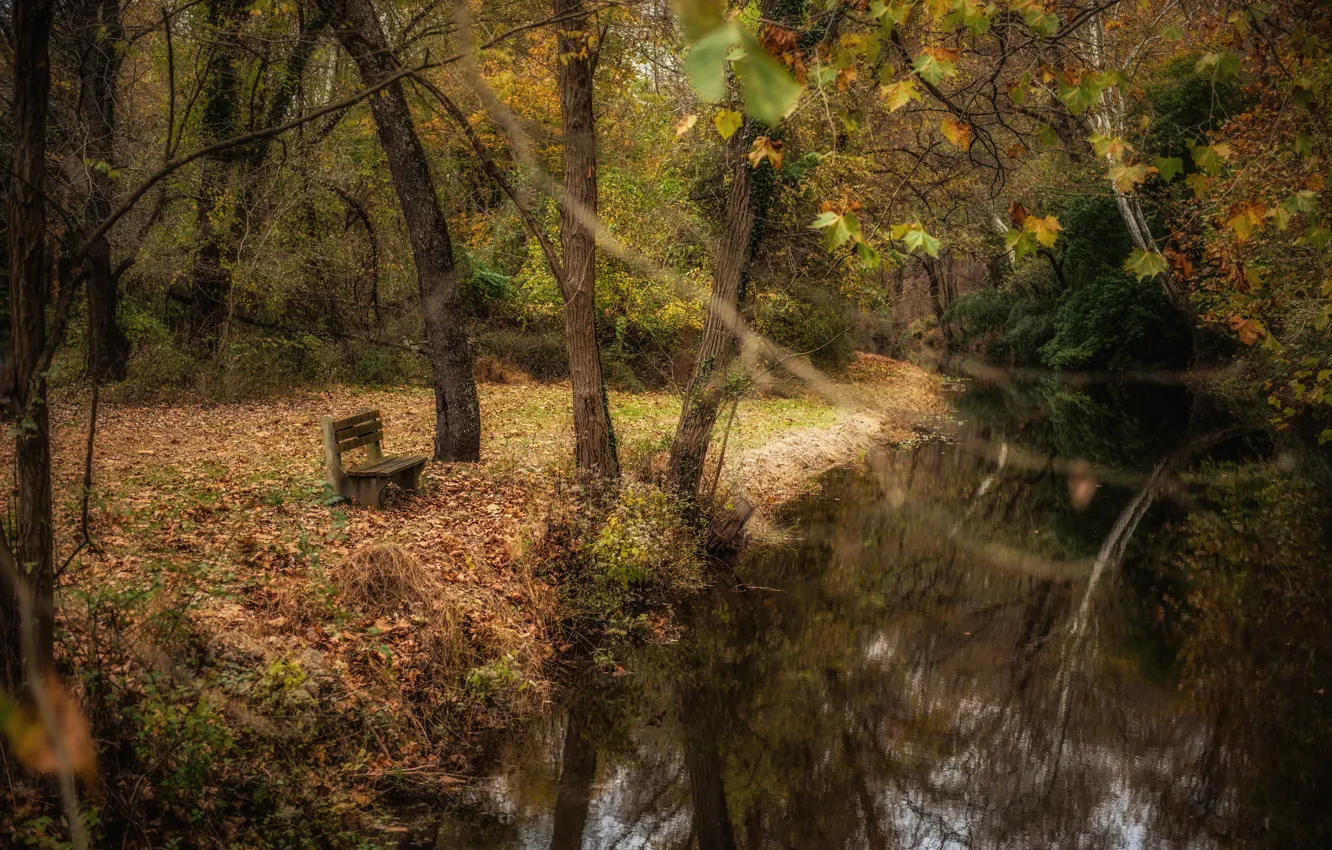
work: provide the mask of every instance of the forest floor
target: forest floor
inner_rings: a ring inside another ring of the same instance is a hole
[[[187,771],[180,740],[197,734],[186,720],[198,714],[232,730],[206,748],[214,777],[222,756],[233,759],[232,778],[241,781],[245,762],[277,758],[306,742],[310,762],[303,791],[355,811],[368,803],[384,776],[427,784],[454,781],[470,761],[469,733],[537,707],[548,697],[549,662],[569,647],[562,629],[558,580],[523,556],[543,530],[543,506],[565,490],[572,445],[568,385],[520,382],[482,385],[483,451],[479,465],[428,464],[420,492],[389,494],[379,510],[328,502],[319,418],[376,407],[385,419],[385,453],[430,454],[435,406],[428,388],[339,389],[250,403],[102,406],[97,432],[90,545],[60,578],[63,664],[110,693],[132,694],[114,724],[132,723],[145,760]],[[729,438],[722,486],[742,489],[764,518],[822,471],[879,441],[906,442],[920,424],[947,412],[939,379],[906,363],[861,354],[837,389],[837,406],[820,396],[750,398],[740,402]],[[626,475],[649,479],[661,469],[679,411],[679,396],[664,392],[611,393],[611,406]],[[58,563],[65,561],[79,535],[79,498],[87,433],[86,398],[58,398],[52,403]],[[348,567],[366,547],[386,542],[409,554],[424,587],[361,587],[359,599],[341,591]],[[182,818],[208,817],[201,796],[149,788],[151,782],[110,790],[129,808],[150,797]],[[447,729],[425,719],[423,705],[454,705]],[[98,727],[94,731],[119,738],[127,729]],[[456,668],[449,677],[431,671],[442,664]],[[402,604],[414,592],[425,608]]]

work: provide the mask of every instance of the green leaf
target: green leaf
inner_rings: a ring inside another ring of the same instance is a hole
[[[1154,277],[1167,271],[1168,264],[1164,256],[1159,252],[1134,249],[1124,264],[1126,269],[1133,274],[1140,280]]]
[[[1032,79],[1030,72],[1025,72],[1020,79],[1009,91],[1009,95],[1014,104],[1018,106],[1022,106],[1026,100]]]
[[[1033,254],[1037,251],[1037,241],[1034,233],[1023,228],[1010,228],[1005,235],[1005,249],[1013,253],[1015,261],[1020,261],[1026,256]]]
[[[882,261],[879,252],[862,239],[856,246],[856,252],[863,266],[869,269],[877,269]]]
[[[919,76],[931,84],[936,86],[940,84],[944,77],[956,74],[957,70],[957,52],[942,48],[926,48],[914,61],[912,67]]]
[[[1242,65],[1242,60],[1238,55],[1223,51],[1212,53],[1205,53],[1197,63],[1196,70],[1199,74],[1209,74],[1214,79],[1239,76]]]
[[[920,100],[921,96],[914,78],[906,77],[899,82],[881,87],[881,94],[887,102],[891,113],[913,100]]]
[[[905,24],[910,16],[913,9],[913,4],[909,2],[900,2],[884,7],[883,11],[874,16],[880,19],[882,29],[885,35],[891,35],[894,29]],[[872,3],[871,10],[872,15],[876,8]]]
[[[1196,145],[1192,148],[1191,153],[1195,163],[1205,174],[1212,175],[1218,174],[1230,156],[1230,146],[1225,143],[1217,143],[1209,146]]]
[[[811,229],[823,229],[827,231],[827,242],[829,250],[833,250],[840,247],[859,233],[860,225],[857,217],[852,213],[839,213],[831,211],[827,211],[820,214],[811,225]]]
[[[1115,160],[1122,159],[1124,153],[1133,150],[1132,146],[1120,138],[1102,135],[1098,133],[1093,135],[1087,139],[1098,157],[1108,157]]]
[[[700,38],[693,44],[684,60],[685,69],[695,90],[705,102],[716,103],[725,97],[725,85],[727,56],[731,48],[739,43],[741,32],[738,26],[730,23],[718,27]]]
[[[836,80],[838,73],[838,69],[833,65],[818,63],[807,68],[806,77],[816,86],[825,86],[831,84]]]
[[[978,37],[990,29],[991,21],[989,15],[989,8],[983,6],[976,0],[952,0],[949,14],[943,19],[943,24],[946,29],[954,30],[964,26],[971,30],[972,35]]]
[[[764,52],[752,37],[745,36],[747,40],[755,42],[745,58],[735,63],[735,71],[740,78],[747,114],[773,127],[797,104],[803,90],[783,65]]]
[[[1038,130],[1037,135],[1040,142],[1046,147],[1055,147],[1059,142],[1059,138],[1057,132],[1050,125],[1045,125]]]
[[[1314,226],[1309,229],[1305,238],[1306,242],[1317,250],[1321,251],[1328,247],[1332,242],[1332,230],[1323,226]]]
[[[1023,16],[1024,22],[1035,35],[1044,38],[1048,38],[1058,32],[1060,23],[1057,15],[1052,12],[1047,12],[1038,8],[1027,11]]]
[[[1160,177],[1165,183],[1169,183],[1178,175],[1183,171],[1183,162],[1181,158],[1167,157],[1162,157],[1155,160],[1154,165],[1157,170]]]
[[[1133,192],[1136,186],[1146,181],[1149,175],[1155,171],[1154,167],[1138,164],[1134,165],[1119,165],[1111,167],[1107,174],[1118,192],[1127,193]]]
[[[1167,41],[1176,42],[1181,41],[1184,36],[1184,30],[1180,27],[1171,25],[1164,27],[1161,34]]]
[[[1299,213],[1312,214],[1318,210],[1318,197],[1315,192],[1308,190],[1300,190],[1287,198],[1282,205],[1292,214]]]
[[[1295,137],[1295,149],[1296,153],[1302,156],[1308,156],[1312,155],[1312,141],[1311,137],[1303,133],[1297,133]]]
[[[728,140],[739,130],[743,123],[743,115],[739,111],[723,109],[718,112],[714,118],[714,124],[723,140]]]
[[[903,241],[909,251],[922,250],[931,257],[937,258],[941,245],[941,241],[927,233],[918,221],[908,224],[893,225],[892,230],[892,237]]]

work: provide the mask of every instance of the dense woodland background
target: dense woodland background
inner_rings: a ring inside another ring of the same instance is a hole
[[[185,0],[11,0],[0,5],[3,190],[0,308],[5,413],[15,445],[0,615],[4,689],[54,711],[39,682],[56,661],[57,554],[48,398],[119,407],[280,397],[297,390],[430,384],[435,398],[433,459],[475,462],[484,443],[475,380],[570,381],[575,467],[586,480],[616,481],[623,464],[607,393],[666,388],[683,401],[658,484],[696,515],[713,513],[700,494],[718,421],[737,397],[835,380],[857,352],[956,351],[1019,368],[1217,373],[1265,408],[1264,418],[1315,446],[1332,442],[1332,355],[1327,103],[1332,10],[1317,0],[1167,0],[752,0],[448,0]],[[89,461],[74,551],[89,543],[88,504],[96,490]]]

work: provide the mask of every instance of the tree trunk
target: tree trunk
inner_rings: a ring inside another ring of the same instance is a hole
[[[944,307],[941,297],[941,284],[937,260],[927,257],[922,257],[922,265],[927,275],[928,281],[928,287],[932,310],[937,320],[938,326],[946,342],[951,340],[951,335],[944,319]]]
[[[579,850],[590,804],[591,788],[596,773],[597,755],[595,746],[589,735],[586,711],[571,710],[567,720],[557,797],[553,814],[553,824],[550,850]]]
[[[7,216],[10,275],[12,398],[16,418],[15,459],[17,470],[18,504],[15,554],[20,574],[0,577],[4,597],[0,599],[0,651],[5,689],[15,694],[27,677],[38,675],[51,665],[53,644],[53,557],[50,441],[45,376],[37,371],[46,343],[46,312],[50,271],[47,252],[45,210],[46,133],[50,76],[48,44],[53,14],[53,0],[15,0],[12,14],[14,143]],[[20,647],[19,588],[13,582],[32,594],[36,657],[24,659]]]
[[[87,0],[77,12],[82,51],[80,73],[82,83],[79,105],[79,115],[85,137],[86,159],[107,165],[89,169],[89,184],[84,206],[84,228],[91,232],[111,213],[115,187],[107,169],[114,160],[116,89],[120,71],[124,33],[121,18],[120,0]],[[97,342],[89,348],[88,373],[97,381],[115,381],[125,378],[129,354],[129,343],[116,318],[120,297],[118,277],[112,271],[110,239],[104,236],[89,248],[86,261],[88,274],[86,283],[90,334]]]
[[[448,226],[438,201],[424,150],[415,131],[401,84],[395,81],[369,102],[408,229],[416,267],[436,399],[435,460],[474,461],[479,460],[480,416],[473,370],[473,359],[465,328]],[[364,85],[371,86],[398,70],[398,63],[389,49],[378,18],[369,0],[319,0],[321,8],[336,25],[338,39],[356,64]]]
[[[595,34],[583,9],[583,0],[554,0],[553,10],[556,17],[571,15],[561,23],[557,49],[560,64],[559,85],[562,113],[564,174],[561,231],[565,274],[564,317],[572,387],[576,464],[579,471],[599,478],[618,478],[618,461],[596,337],[595,316],[595,230],[598,199],[596,165],[597,150],[593,101],[593,82],[597,47],[590,40]]]
[[[192,272],[190,336],[211,346],[216,344],[225,319],[230,291],[230,276],[223,264],[224,248],[222,244],[230,230],[216,221],[222,209],[219,203],[232,172],[237,153],[234,149],[203,158],[201,166],[201,176],[196,205],[196,254]],[[239,35],[241,8],[240,0],[207,0],[208,27],[215,42],[204,70],[205,78],[200,142],[206,145],[236,136],[240,80],[237,59],[240,52]]]
[[[733,180],[727,208],[727,220],[718,255],[695,372],[687,389],[675,437],[671,446],[668,467],[668,485],[673,492],[687,500],[697,495],[713,430],[726,389],[728,368],[736,352],[740,284],[748,257],[755,216],[750,193],[750,167],[745,158],[742,144],[733,147]],[[749,138],[753,133],[738,133],[736,139]]]

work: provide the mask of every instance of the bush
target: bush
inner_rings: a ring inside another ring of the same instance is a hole
[[[1008,293],[995,289],[980,289],[961,295],[950,304],[943,314],[943,322],[954,328],[952,339],[954,345],[964,349],[984,351],[989,349],[994,339],[1002,332],[1015,298]]]
[[[755,299],[754,314],[754,329],[774,342],[797,353],[807,354],[814,363],[824,368],[839,368],[845,366],[853,356],[851,340],[846,333],[847,324],[836,310],[784,292],[763,292]]]
[[[566,346],[562,333],[556,330],[526,330],[515,328],[502,328],[483,332],[476,338],[475,349],[477,355],[487,356],[511,363],[537,380],[558,380],[568,377],[569,371]]]
[[[1021,364],[1039,363],[1041,349],[1053,335],[1052,303],[1046,298],[1020,295],[993,289],[985,289],[964,294],[950,304],[943,319],[954,327],[952,342],[954,346],[981,353],[994,358]]]
[[[1040,362],[1041,349],[1054,335],[1053,309],[1050,300],[1041,298],[1023,298],[1015,301],[1006,320],[1004,331],[994,345],[994,353],[1018,364],[1034,364]]]
[[[607,513],[603,527],[590,546],[589,551],[597,580],[603,585],[621,590],[648,589],[654,586],[666,587],[697,583],[700,564],[695,553],[696,543],[691,530],[684,522],[678,504],[662,491],[649,485],[630,482],[623,486]]]
[[[1183,324],[1156,285],[1150,282],[1137,282],[1120,272],[1104,271],[1089,284],[1074,287],[1061,298],[1053,320],[1054,335],[1041,349],[1041,360],[1055,368],[1104,368],[1117,369],[1135,366],[1154,366],[1180,362],[1188,357],[1188,334]]]

